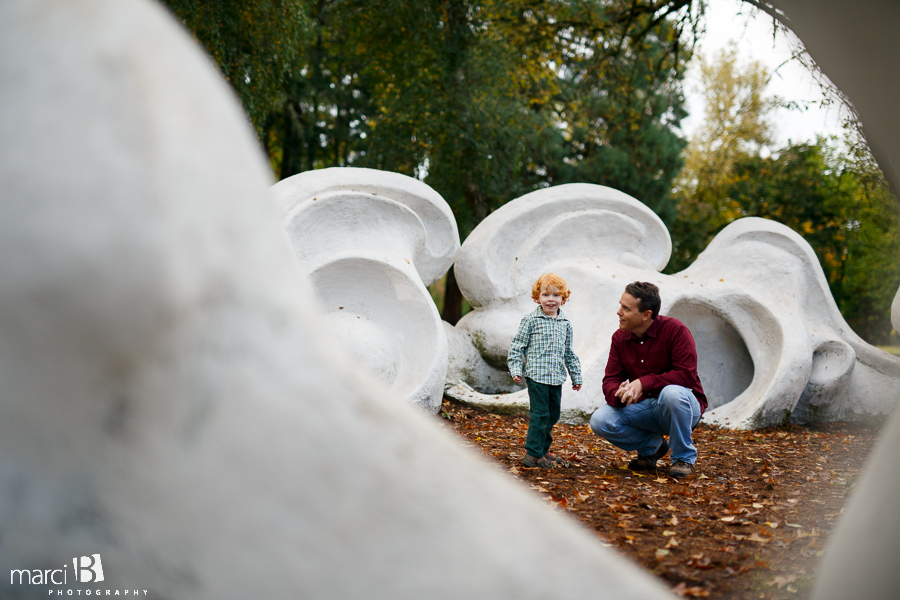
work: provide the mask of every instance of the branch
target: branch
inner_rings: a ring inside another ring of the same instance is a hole
[[[780,23],[784,26],[790,29],[791,27],[791,21],[788,17],[773,6],[771,4],[757,0],[742,0],[742,2],[749,4],[764,12]]]

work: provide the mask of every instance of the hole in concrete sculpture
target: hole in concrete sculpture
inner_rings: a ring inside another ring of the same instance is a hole
[[[438,343],[438,333],[435,328],[436,318],[424,287],[417,286],[409,275],[385,263],[356,257],[334,261],[321,267],[310,275],[325,309],[327,325],[331,333],[363,366],[396,391],[409,391],[420,385],[422,373],[430,371]]]
[[[691,301],[682,301],[676,303],[668,313],[686,324],[694,337],[698,356],[698,371],[704,391],[709,401],[709,409],[716,408],[732,401],[751,385],[755,371],[753,361],[742,337],[734,327],[711,307],[703,303]]]

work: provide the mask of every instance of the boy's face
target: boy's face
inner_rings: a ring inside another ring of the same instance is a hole
[[[543,285],[541,289],[540,295],[537,301],[541,306],[543,312],[549,316],[556,316],[561,305],[565,303],[560,291],[556,286],[548,285]]]

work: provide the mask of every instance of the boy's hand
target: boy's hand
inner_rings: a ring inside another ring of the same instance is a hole
[[[517,375],[515,376],[513,376],[513,380],[517,383],[521,383],[521,376]]]
[[[582,388],[582,384],[573,384],[572,389],[576,391],[578,391]]]

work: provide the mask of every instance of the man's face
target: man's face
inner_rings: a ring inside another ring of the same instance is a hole
[[[642,312],[639,309],[639,300],[626,292],[622,296],[620,300],[620,305],[617,314],[619,318],[619,328],[632,332],[640,330],[649,322],[653,312],[649,310]]]

